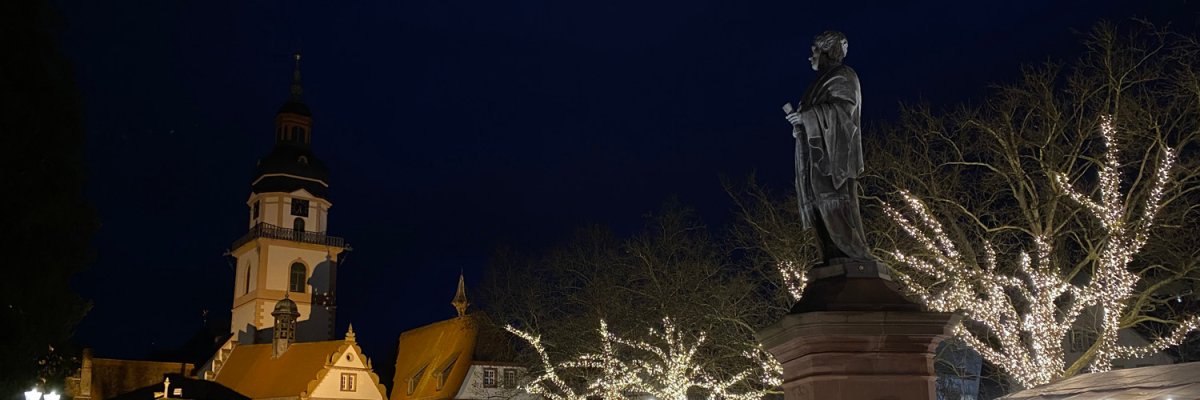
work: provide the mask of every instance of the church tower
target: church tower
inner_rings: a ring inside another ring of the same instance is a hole
[[[342,238],[327,235],[328,212],[332,205],[328,197],[328,171],[312,150],[312,114],[302,99],[300,72],[300,54],[296,53],[290,97],[276,113],[273,150],[259,161],[248,200],[248,232],[233,244],[230,254],[237,259],[234,287],[231,329],[239,343],[264,343],[271,340],[270,330],[276,322],[272,313],[276,304],[286,298],[293,302],[299,314],[295,326],[296,341],[333,340],[334,334],[336,272],[339,255],[349,248]]]

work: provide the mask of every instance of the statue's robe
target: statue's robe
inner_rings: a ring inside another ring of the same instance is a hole
[[[833,258],[847,258],[861,260],[872,260],[866,244],[862,220],[859,210],[856,181],[864,166],[861,145],[861,93],[857,74],[848,66],[841,65],[824,70],[809,86],[801,102],[800,114],[804,130],[796,139],[797,190],[803,227],[817,229],[824,259],[827,263]]]

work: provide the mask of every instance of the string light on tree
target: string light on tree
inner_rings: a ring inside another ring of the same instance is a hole
[[[924,301],[933,311],[962,312],[965,324],[956,328],[957,336],[1024,386],[1033,386],[1049,382],[1066,372],[1064,341],[1085,309],[1092,307],[1099,312],[1098,339],[1089,350],[1088,369],[1094,371],[1109,370],[1114,359],[1137,357],[1178,344],[1187,333],[1200,327],[1200,319],[1192,318],[1178,324],[1173,332],[1148,345],[1135,348],[1117,345],[1117,331],[1128,325],[1128,306],[1135,293],[1140,278],[1128,268],[1133,258],[1144,246],[1162,202],[1175,160],[1174,152],[1167,148],[1162,149],[1147,198],[1136,207],[1131,206],[1120,191],[1122,182],[1114,121],[1107,117],[1101,119],[1101,132],[1105,147],[1103,162],[1099,169],[1099,200],[1094,201],[1083,192],[1073,189],[1068,176],[1052,173],[1054,187],[1083,207],[1089,215],[1099,221],[1105,241],[1086,283],[1072,283],[1066,269],[1055,262],[1053,238],[1029,231],[1032,253],[1019,252],[1011,268],[998,269],[995,247],[985,239],[982,244],[984,250],[981,262],[964,257],[925,204],[907,192],[902,192],[906,213],[884,204],[885,214],[920,245],[920,254],[894,251],[889,254],[905,268],[895,274],[909,291]],[[1136,209],[1143,210],[1135,221]]]
[[[647,395],[666,400],[686,400],[689,392],[702,393],[709,399],[745,400],[760,399],[781,384],[782,366],[761,348],[743,353],[743,357],[755,362],[758,367],[736,373],[727,377],[719,377],[707,370],[706,365],[696,358],[707,340],[702,331],[693,336],[679,330],[670,318],[663,318],[661,329],[650,328],[646,340],[629,339],[612,334],[602,319],[599,330],[600,344],[598,352],[575,355],[558,364],[552,362],[539,336],[506,325],[507,330],[529,343],[542,360],[542,371],[524,387],[529,393],[542,395],[553,400],[569,400],[589,398],[628,399],[643,398]],[[591,378],[578,385],[567,385],[559,372],[570,369],[585,370]]]
[[[787,260],[778,263],[777,267],[783,277],[785,285],[788,289],[793,299],[799,301],[807,284],[807,271],[794,261]]]

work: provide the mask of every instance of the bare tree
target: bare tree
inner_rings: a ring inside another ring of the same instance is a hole
[[[764,350],[757,348],[744,352],[743,356],[752,367],[730,374],[726,371],[709,371],[715,366],[706,364],[699,356],[706,343],[706,333],[691,334],[679,331],[670,318],[663,318],[662,328],[650,328],[646,339],[628,339],[610,333],[605,322],[601,319],[598,331],[600,351],[572,355],[565,360],[554,363],[538,336],[506,325],[506,329],[528,343],[541,360],[541,371],[524,386],[527,391],[554,400],[571,400],[592,398],[613,399],[639,399],[648,396],[658,399],[685,400],[693,393],[712,399],[737,400],[758,400],[770,394],[781,384],[782,366]],[[565,371],[583,372],[587,378],[571,383],[561,377]]]
[[[497,323],[511,325],[542,339],[546,356],[558,363],[581,354],[603,354],[603,341],[596,338],[597,320],[606,321],[605,332],[628,341],[667,346],[651,334],[648,328],[663,326],[663,318],[669,318],[678,335],[705,336],[705,345],[696,348],[693,361],[716,381],[726,381],[746,371],[763,367],[745,355],[759,348],[753,333],[782,316],[790,303],[785,292],[778,290],[777,279],[763,280],[763,276],[774,276],[773,268],[761,271],[745,268],[726,238],[710,234],[689,209],[669,205],[659,214],[648,218],[644,231],[623,240],[602,228],[592,227],[580,231],[571,241],[541,257],[509,255],[497,257],[484,288],[489,313]],[[578,383],[591,379],[588,370],[571,369],[556,372],[562,381]],[[527,350],[523,359],[537,377],[544,373],[542,356]],[[724,389],[731,393],[744,392],[746,382]]]
[[[905,204],[894,209],[882,205],[895,225],[881,230],[906,286],[936,310],[963,311],[967,318],[959,336],[1022,385],[1036,385],[1084,371],[1107,371],[1114,359],[1135,357],[1179,343],[1197,325],[1195,318],[1181,318],[1169,302],[1200,278],[1194,244],[1187,243],[1182,231],[1194,217],[1199,160],[1180,151],[1194,145],[1200,132],[1200,91],[1196,40],[1145,26],[1126,32],[1102,23],[1087,37],[1085,56],[1067,68],[1051,64],[1025,69],[1019,83],[1002,86],[981,105],[938,114],[926,108],[911,108],[889,138],[894,152],[882,152],[886,160],[876,174],[876,187],[908,188],[887,194]],[[1098,332],[1098,338],[1073,364],[1065,365],[1065,339],[1074,328]],[[1118,329],[1168,332],[1144,348],[1127,348],[1116,342]],[[1101,317],[1092,322],[1078,317],[1089,307]]]

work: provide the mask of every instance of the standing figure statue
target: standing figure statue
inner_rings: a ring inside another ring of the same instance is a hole
[[[811,50],[811,68],[817,72],[817,78],[810,84],[796,109],[789,104],[785,105],[786,118],[793,126],[796,148],[796,187],[803,227],[816,229],[824,265],[840,264],[849,261],[874,261],[867,246],[857,198],[857,180],[864,167],[861,145],[861,94],[859,80],[854,70],[842,63],[848,51],[848,42],[844,34],[834,31],[826,31],[815,38]]]

